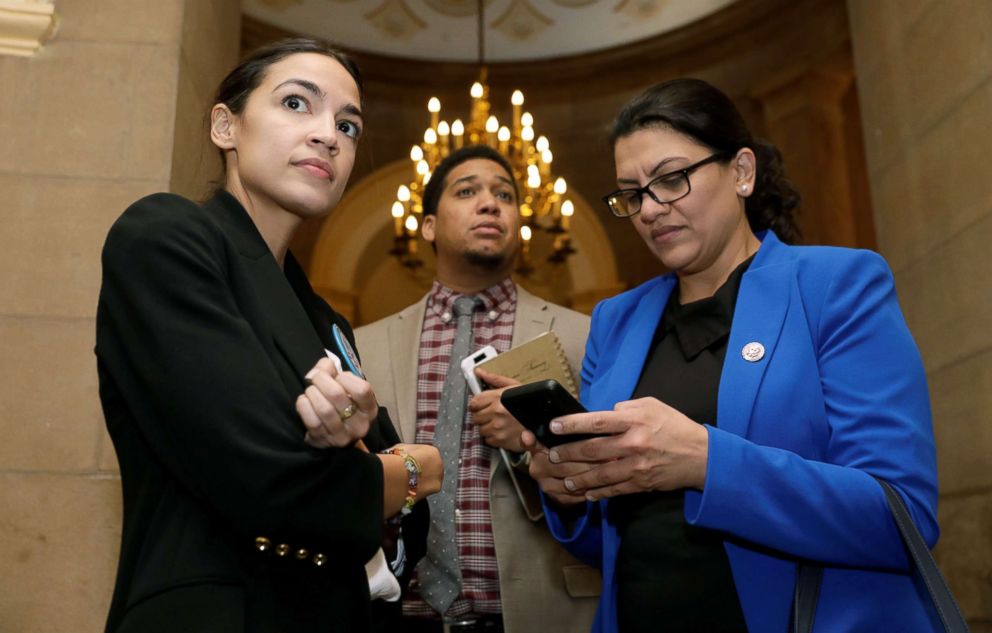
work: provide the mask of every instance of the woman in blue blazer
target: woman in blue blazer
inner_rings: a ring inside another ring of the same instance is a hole
[[[783,177],[777,152],[768,145],[755,143],[734,106],[722,92],[699,80],[677,80],[654,87],[627,105],[616,120],[613,136],[619,191],[604,198],[616,216],[628,217],[653,253],[670,272],[596,306],[582,371],[582,400],[591,413],[560,418],[552,427],[559,433],[599,432],[607,436],[549,450],[534,446],[532,472],[543,487],[550,530],[578,556],[603,568],[604,589],[594,631],[788,631],[798,564],[824,567],[814,631],[934,631],[938,625],[909,574],[907,557],[877,477],[897,489],[929,546],[937,541],[935,454],[927,389],[921,359],[898,306],[891,272],[882,258],[870,251],[787,245],[796,235],[791,212],[799,200]],[[669,402],[675,399],[700,414],[697,420]],[[688,353],[687,339],[703,335],[703,342]]]

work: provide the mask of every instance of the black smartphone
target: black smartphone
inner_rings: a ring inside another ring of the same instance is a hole
[[[580,434],[558,435],[551,432],[549,426],[551,420],[564,415],[587,412],[585,408],[562,386],[556,380],[546,380],[513,387],[504,391],[501,396],[501,403],[524,427],[532,431],[540,443],[549,447],[599,436],[595,434]]]

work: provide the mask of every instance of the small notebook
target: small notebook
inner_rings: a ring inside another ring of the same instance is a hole
[[[481,363],[477,366],[486,371],[515,379],[524,384],[542,380],[555,379],[574,396],[578,397],[577,383],[563,349],[555,333],[549,330],[495,357]]]

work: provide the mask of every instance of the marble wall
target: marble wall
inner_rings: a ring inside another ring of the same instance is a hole
[[[988,149],[992,144],[992,6],[985,0],[848,1],[869,173],[879,249],[893,267],[902,307],[922,352],[930,385],[939,460],[941,540],[935,554],[975,632],[992,632],[992,426],[992,277],[992,180],[988,173]]]
[[[0,288],[0,340],[5,348],[0,358],[0,504],[0,630],[12,632],[63,633],[102,630],[114,578],[120,529],[120,487],[113,450],[105,431],[98,400],[94,347],[94,316],[100,280],[99,254],[109,226],[128,204],[148,193],[172,189],[188,193],[201,188],[217,166],[208,164],[192,170],[180,157],[197,152],[200,134],[190,135],[222,71],[237,59],[240,25],[239,0],[75,0],[55,4],[60,23],[56,37],[33,57],[0,57]]]

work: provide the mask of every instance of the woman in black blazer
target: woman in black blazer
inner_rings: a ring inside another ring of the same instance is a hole
[[[398,445],[393,454],[380,454],[399,439],[360,372],[350,325],[315,294],[287,246],[303,219],[327,214],[340,199],[353,164],[362,124],[360,77],[353,63],[336,51],[311,40],[286,40],[257,51],[231,72],[219,88],[210,117],[210,134],[225,160],[225,186],[202,207],[173,194],[155,194],[133,204],[111,228],[103,253],[103,281],[98,308],[96,349],[102,405],[120,465],[124,499],[124,520],[118,576],[107,625],[107,632],[289,632],[362,631],[370,628],[369,586],[365,566],[382,544],[384,520],[440,488],[441,460],[433,446]]]

